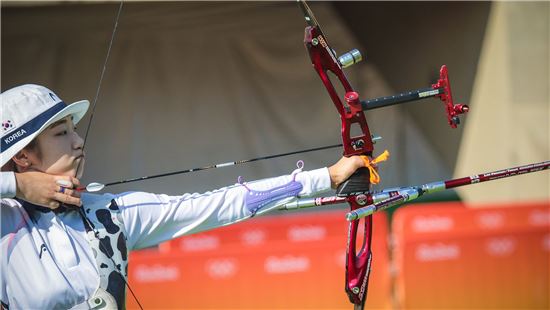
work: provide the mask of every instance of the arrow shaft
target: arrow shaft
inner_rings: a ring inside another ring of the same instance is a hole
[[[304,153],[324,150],[333,148],[337,148],[342,147],[342,144],[335,144],[321,147],[311,148],[302,150],[283,153],[278,154],[259,157],[250,159],[234,161],[229,162],[210,165],[194,168],[169,172],[147,176],[133,178],[117,181],[107,183],[103,186],[109,186],[122,184],[135,182],[152,179],[188,173],[217,168],[227,167],[232,166],[258,161],[270,159]]]

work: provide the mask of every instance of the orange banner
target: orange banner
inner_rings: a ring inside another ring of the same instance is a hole
[[[399,307],[405,309],[441,309],[445,308],[466,309],[545,309],[549,309],[550,249],[550,205],[546,203],[509,206],[490,206],[479,209],[468,209],[458,203],[418,205],[397,210],[394,215],[392,226],[395,243],[394,256],[397,273],[396,285]]]
[[[158,249],[133,252],[130,257],[129,281],[132,288],[145,308],[173,308],[196,309],[200,308],[223,309],[266,309],[270,308],[287,309],[349,309],[351,305],[344,291],[345,257],[348,227],[344,217],[345,210],[295,214],[259,218],[199,234],[183,237],[161,245]],[[388,230],[387,216],[383,213],[374,216],[373,233],[373,260],[366,308],[377,309],[391,309],[391,283],[389,273]],[[128,308],[135,308],[136,304],[132,296],[128,294]]]

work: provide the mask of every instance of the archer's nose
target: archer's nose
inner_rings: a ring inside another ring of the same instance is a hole
[[[74,132],[73,137],[73,148],[76,149],[82,149],[84,144],[84,140],[77,134],[79,133]]]

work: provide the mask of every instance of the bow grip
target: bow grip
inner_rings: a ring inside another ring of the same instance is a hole
[[[370,190],[370,173],[369,169],[365,168],[358,168],[350,177],[340,184],[338,186],[336,190],[336,195],[339,197],[345,197],[358,195],[365,194],[369,194]]]

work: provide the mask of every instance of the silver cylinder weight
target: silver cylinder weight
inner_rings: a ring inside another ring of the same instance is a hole
[[[359,50],[355,49],[352,50],[338,57],[338,60],[340,64],[343,68],[346,68],[361,61],[362,60],[362,56]]]

